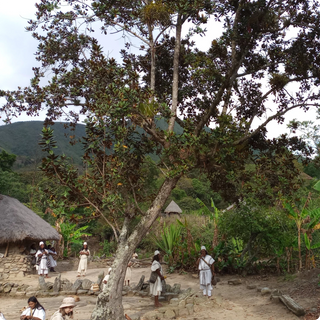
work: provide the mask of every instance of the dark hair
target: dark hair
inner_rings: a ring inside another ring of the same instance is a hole
[[[33,296],[28,299],[28,303],[31,302],[35,303],[36,304],[35,307],[37,309],[43,309],[45,311],[44,307],[41,305],[35,296]]]
[[[85,250],[89,250],[89,248],[87,244],[86,246],[88,247],[84,248],[84,245],[83,245],[81,250],[79,251]]]
[[[158,254],[154,256],[152,262],[154,261],[158,261],[159,263],[160,259],[159,254]]]

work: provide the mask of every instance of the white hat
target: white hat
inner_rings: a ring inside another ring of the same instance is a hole
[[[39,244],[39,246],[44,245],[44,242],[42,240]]]
[[[205,250],[206,252],[206,247],[205,246],[201,246],[201,250]]]
[[[154,253],[154,256],[161,254],[160,253],[159,249],[158,251],[157,249]]]
[[[76,300],[72,297],[67,297],[63,299],[62,303],[59,308],[62,309],[60,308],[70,307],[74,307],[76,306],[75,301]]]
[[[87,245],[87,242],[84,242],[83,245]]]

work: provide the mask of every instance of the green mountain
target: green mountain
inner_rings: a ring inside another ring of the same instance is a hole
[[[39,163],[44,155],[38,143],[41,138],[41,131],[43,127],[43,121],[28,121],[26,122],[19,122],[6,125],[0,126],[0,150],[5,150],[6,152],[16,154],[18,157],[15,165],[15,169],[26,167]],[[58,146],[57,153],[61,154],[63,153],[72,158],[75,164],[81,164],[82,145],[79,142],[72,146],[69,142],[70,140],[69,136],[74,135],[77,137],[81,137],[85,135],[85,125],[78,124],[74,132],[64,128],[64,123],[55,123],[52,127],[54,130],[55,138]]]
[[[14,170],[25,170],[38,165],[44,155],[38,143],[41,138],[41,131],[43,127],[43,121],[27,121],[25,122],[19,122],[6,125],[0,126],[0,151],[4,150],[9,153],[17,155],[17,160],[14,166]],[[82,147],[82,143],[76,143],[75,145],[71,145],[69,136],[75,135],[76,139],[85,136],[85,125],[79,124],[76,127],[74,132],[69,129],[65,129],[65,123],[57,123],[50,127],[54,130],[54,137],[58,147],[56,152],[60,154],[64,154],[72,159],[76,165],[81,165]],[[164,130],[167,128],[167,124],[164,119],[159,119],[157,122],[157,127]],[[177,124],[175,124],[175,132],[181,134],[184,130]],[[154,161],[158,160],[157,155],[151,155]]]

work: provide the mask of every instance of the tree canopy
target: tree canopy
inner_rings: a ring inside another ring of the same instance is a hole
[[[300,185],[296,180],[299,172],[292,152],[299,151],[305,158],[312,154],[312,148],[296,137],[282,136],[276,139],[268,139],[266,126],[273,121],[282,124],[287,112],[299,108],[306,111],[312,106],[319,107],[319,68],[320,64],[319,21],[319,1],[293,0],[221,1],[199,0],[132,0],[68,1],[68,7],[62,6],[62,1],[42,0],[37,6],[37,18],[29,23],[28,29],[39,42],[36,57],[41,66],[34,68],[34,76],[29,87],[10,92],[0,91],[8,102],[0,108],[9,118],[24,111],[31,115],[43,109],[47,110],[46,126],[51,125],[56,120],[64,118],[74,125],[84,115],[86,119],[86,136],[82,141],[84,150],[83,161],[86,173],[81,176],[65,157],[55,156],[53,131],[49,127],[43,130],[42,147],[48,155],[41,166],[49,177],[57,179],[66,188],[64,198],[79,205],[88,205],[104,217],[111,226],[119,226],[119,242],[113,276],[105,291],[99,297],[92,319],[123,318],[123,310],[119,305],[125,269],[133,251],[159,214],[163,205],[181,177],[192,169],[197,168],[206,172],[214,188],[231,201],[237,200],[247,192],[255,192],[262,200],[293,192]],[[98,29],[106,36],[110,31],[128,34],[141,43],[141,56],[129,53],[130,43],[122,50],[120,63],[108,56],[95,34]],[[156,154],[160,158],[158,166],[166,178],[157,191],[146,192],[145,182],[147,155]],[[209,20],[224,28],[221,36],[214,38],[202,28]],[[201,51],[192,40],[193,34],[201,34],[211,45],[207,51]],[[157,128],[156,118],[167,121],[167,129]],[[141,220],[129,233],[129,226],[137,216]],[[141,210],[139,201],[148,201],[148,210]],[[192,27],[184,37],[182,30],[188,22]],[[174,123],[179,123],[184,132],[174,132]],[[254,164],[252,172],[246,169],[249,163]],[[45,79],[47,72],[51,72],[49,80]]]

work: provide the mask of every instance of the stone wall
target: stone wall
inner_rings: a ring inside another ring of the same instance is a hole
[[[20,243],[10,244],[7,257],[0,257],[0,280],[4,280],[13,279],[19,277],[23,277],[26,273],[30,273],[33,269],[31,262],[33,257],[20,252],[25,252],[25,249],[29,247],[30,243]],[[0,253],[3,255],[6,251],[7,245],[2,244],[0,247]]]

